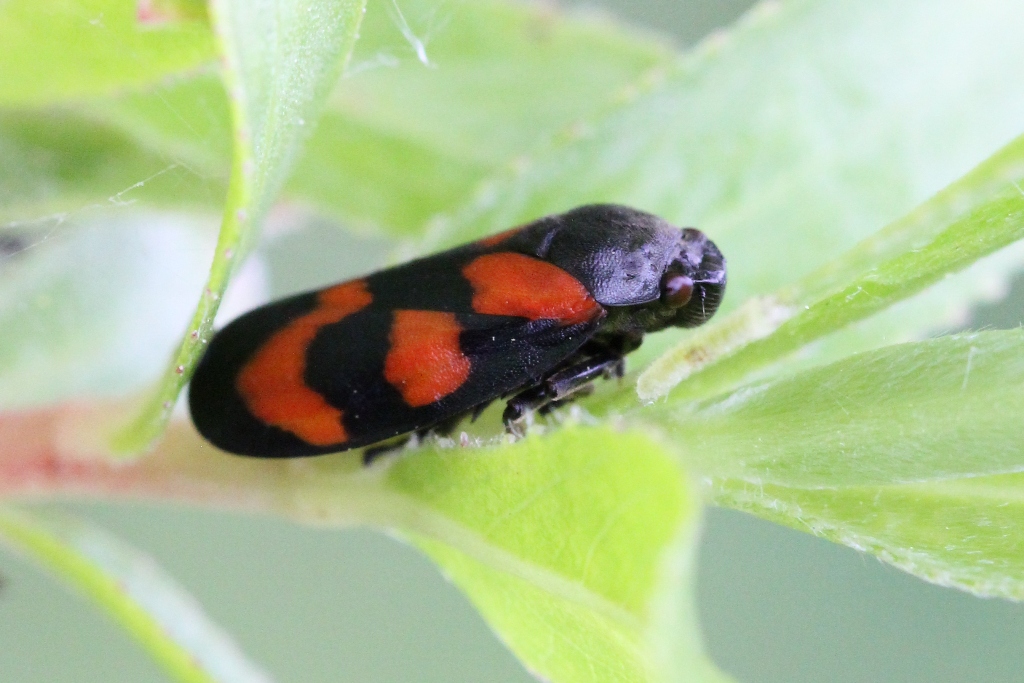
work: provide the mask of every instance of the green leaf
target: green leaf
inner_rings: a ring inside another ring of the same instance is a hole
[[[0,493],[15,495],[48,486],[51,491],[95,492],[117,497],[141,495],[242,510],[273,512],[307,523],[337,525],[370,524],[412,537],[463,588],[502,638],[530,669],[553,681],[725,681],[702,653],[692,585],[701,500],[669,449],[646,433],[571,426],[541,437],[539,428],[519,443],[470,450],[432,442],[412,453],[385,458],[366,468],[359,452],[299,460],[239,458],[213,449],[184,421],[175,422],[154,450],[128,462],[113,464],[93,450],[94,424],[107,422],[111,407],[66,405],[18,414],[0,414]]]
[[[316,142],[317,157],[309,157],[300,165],[290,190],[353,219],[405,234],[420,234],[428,218],[469,201],[479,189],[480,179],[510,166],[536,146],[556,136],[571,135],[575,124],[622,100],[657,69],[669,65],[675,54],[667,46],[596,15],[566,14],[541,4],[488,0],[458,0],[440,5],[430,0],[379,1],[371,5],[348,76],[334,93]],[[426,65],[419,60],[417,41],[421,41]],[[353,150],[350,140],[362,141]]]
[[[139,91],[125,93],[118,97],[93,100],[82,104],[82,113],[86,118],[103,121],[113,128],[121,131],[143,149],[156,150],[205,176],[227,179],[230,170],[234,139],[232,132],[231,107],[222,81],[216,73],[198,73],[187,79],[173,81]],[[223,202],[221,195],[214,204],[219,208]]]
[[[104,532],[72,518],[32,513],[6,507],[0,510],[0,540],[33,559],[96,603],[133,636],[174,680],[191,683],[251,683],[270,680],[267,675],[245,659],[231,639],[206,617],[193,598],[160,570],[151,559]]]
[[[231,273],[252,240],[253,234],[278,192],[311,126],[317,119],[328,91],[336,80],[354,44],[364,8],[364,0],[307,0],[280,5],[272,1],[213,0],[210,10],[225,59],[225,83],[231,101],[234,136],[232,172],[220,234],[208,280],[185,338],[143,413],[115,438],[115,449],[133,453],[150,445],[163,429],[175,401],[200,356]]]
[[[41,228],[62,224],[70,217],[103,208],[110,209],[140,202],[153,206],[180,210],[192,207],[218,209],[223,201],[226,178],[197,176],[191,164],[180,161],[181,157],[147,149],[116,128],[93,122],[65,111],[33,112],[0,112],[0,155],[5,163],[0,166],[0,222],[0,231]]]
[[[665,427],[671,439],[679,439],[692,466],[703,475],[799,487],[841,487],[918,482],[946,478],[1007,473],[1024,470],[1024,439],[1018,423],[1024,404],[1024,330],[972,333],[886,347],[769,382],[746,386],[726,395],[695,404],[658,404],[645,411],[643,416]]]
[[[506,162],[534,144],[538,139],[620,100],[650,69],[668,65],[675,53],[666,45],[598,15],[568,14],[542,5],[494,0],[459,0],[440,7],[429,0],[406,0],[396,5],[389,0],[377,0],[368,14],[346,83],[332,94],[330,109],[363,124],[463,159],[489,165]],[[412,38],[424,40],[425,65],[402,34],[407,26]],[[494,128],[498,121],[511,123],[508,127]]]
[[[205,0],[137,0],[137,18],[142,23],[159,25],[171,22],[202,21],[208,21],[208,14]]]
[[[665,429],[693,468],[709,478],[715,502],[746,511],[865,551],[927,580],[989,596],[1024,599],[1024,555],[1012,536],[1020,523],[1024,441],[1018,422],[1024,402],[1024,330],[967,334],[887,347],[766,383],[747,386],[719,398],[681,408],[663,404],[644,413]]]
[[[228,184],[233,139],[229,106],[218,76],[203,72],[183,83],[175,82],[146,90],[146,94],[129,92],[112,99],[91,100],[63,107],[40,110],[0,110],[0,151],[6,163],[0,166],[0,221],[15,229],[77,213],[83,209],[140,202],[160,208],[192,208],[222,212]],[[117,117],[111,114],[116,104]]]
[[[129,0],[8,0],[0,5],[0,63],[0,106],[34,106],[72,101],[87,97],[114,93],[118,90],[152,84],[172,73],[185,71],[211,62],[215,57],[213,41],[207,26],[193,23],[169,24],[157,28],[144,26],[137,21],[135,3]]]
[[[595,17],[567,16],[542,6],[491,0],[438,4],[424,0],[402,1],[400,19],[393,4],[383,0],[371,4],[350,69],[331,97],[307,149],[285,187],[285,197],[311,204],[358,226],[405,235],[421,233],[430,216],[469,201],[482,178],[508,166],[538,143],[568,129],[573,123],[617,101],[655,67],[668,64],[674,54],[665,46],[629,33],[610,22]],[[217,82],[202,73],[194,78],[87,104],[88,116],[120,128],[146,148],[160,150],[207,176],[220,176],[229,163],[227,107]],[[422,64],[401,29],[421,32],[429,65]]]
[[[1018,539],[1024,520],[1024,475],[1010,474],[883,486],[861,486],[821,489],[804,489],[723,479],[715,485],[715,500],[720,504],[739,509],[870,553],[910,573],[936,584],[960,588],[981,596],[1024,600],[1024,549]]]
[[[495,64],[557,63],[531,35],[543,22],[512,30],[524,11],[501,23],[469,2],[451,16],[489,19],[450,31],[453,60],[445,64],[441,40],[416,43],[432,32],[419,4],[400,3],[403,14],[380,21],[405,63],[356,73],[340,87],[309,162],[286,188],[343,214],[403,230],[456,201],[474,200],[431,228],[432,243],[459,241],[586,201],[624,201],[706,229],[731,259],[730,303],[799,280],[971,168],[1020,130],[1024,94],[1006,86],[1024,55],[1018,29],[1024,10],[1009,0],[868,2],[795,0],[763,9],[730,34],[707,42],[695,54],[661,71],[663,53],[612,49],[590,56],[573,41],[553,41],[582,85],[577,95],[550,67],[517,98],[521,72],[504,75]],[[666,435],[574,428],[473,454],[434,448],[363,471],[355,454],[304,463],[256,463],[223,457],[194,441],[175,458],[142,459],[102,476],[107,463],[81,458],[55,486],[85,486],[96,472],[108,495],[134,486],[148,494],[198,498],[212,490],[240,505],[274,508],[311,521],[338,516],[384,524],[410,535],[460,584],[527,666],[553,680],[720,680],[702,655],[689,585],[698,517],[696,496],[669,453],[683,458],[723,492],[727,487],[812,492],[825,507],[823,486],[855,493],[928,486],[933,478],[1021,471],[1019,438],[1010,419],[1021,412],[1021,333],[1008,331],[894,347],[754,386],[697,405],[673,401],[625,416],[625,423],[653,422]],[[278,12],[214,0],[212,15],[227,58],[229,100],[206,73],[149,93],[125,95],[115,107],[93,102],[79,111],[141,145],[124,159],[165,159],[219,180],[231,138],[234,170],[209,291],[157,399],[119,445],[136,449],[156,434],[207,333],[223,283],[286,176],[302,134],[359,23],[353,13],[326,46],[318,43],[336,24]],[[966,263],[1010,239],[1014,224],[999,233],[979,230],[984,221],[1018,209],[1009,187],[997,196],[972,186],[970,207],[1003,204],[964,219],[969,235],[995,238],[979,248],[945,232],[954,216],[922,219],[926,261],[902,244],[883,261],[850,259],[835,280],[815,282],[815,296],[837,292],[870,266],[886,265],[889,304],[961,260]],[[69,453],[45,441],[85,427],[89,412],[44,431],[31,419],[6,433],[15,447],[35,436],[25,461],[7,456],[10,487],[23,486],[33,457],[63,464]],[[930,548],[950,539],[922,518],[888,540],[891,548],[911,548],[918,532]],[[605,80],[584,78],[598,56],[614,65],[623,54],[638,56]],[[808,330],[817,334],[858,316],[825,311]],[[855,536],[854,514],[838,512],[834,524]],[[295,36],[312,44],[310,51],[291,51]],[[938,556],[965,573],[968,560]],[[195,105],[195,93],[208,93],[210,106]],[[647,344],[648,357],[666,341]],[[961,112],[971,102],[970,126]]]
[[[494,182],[476,203],[438,228],[436,244],[452,244],[590,201],[618,201],[657,213],[680,224],[697,225],[715,240],[729,260],[730,278],[726,309],[803,277],[937,192],[1018,134],[1024,115],[1024,92],[999,85],[1015,79],[1015,65],[1024,60],[1024,46],[1014,30],[1024,21],[1024,6],[1010,0],[989,0],[968,6],[956,0],[856,1],[832,2],[798,1],[766,5],[725,36],[716,36],[622,105],[578,125],[576,137],[561,138]],[[635,356],[640,363],[659,354],[673,335],[651,338]],[[967,124],[959,112],[970,101],[972,116]]]
[[[458,450],[423,452],[395,463],[387,472],[384,487],[411,500],[415,507],[398,526],[414,532],[414,539],[462,588],[509,647],[542,679],[557,681],[725,681],[702,654],[691,587],[700,502],[677,465],[662,445],[639,433],[569,427],[545,438],[531,437],[510,447],[469,455]]]
[[[769,364],[823,336],[884,309],[916,293],[985,256],[1024,238],[1024,138],[1019,138],[984,163],[903,218],[806,277],[769,297],[770,310],[752,316],[748,307],[697,332],[693,337],[652,364],[638,381],[638,393],[643,400],[655,400],[710,359],[711,353],[724,353],[730,350],[720,339],[729,335],[722,330],[735,330],[756,337],[730,356],[691,376],[675,397],[712,395],[759,368]],[[921,321],[907,315],[904,330],[920,329]],[[900,328],[891,325],[890,334],[901,332]],[[769,314],[776,319],[764,321]]]
[[[0,256],[0,408],[19,408],[78,396],[117,396],[139,388],[157,378],[194,303],[195,293],[204,280],[212,238],[208,233],[216,221],[183,214],[163,214],[150,211],[104,209],[80,213],[63,225],[25,233],[23,248],[12,255]]]

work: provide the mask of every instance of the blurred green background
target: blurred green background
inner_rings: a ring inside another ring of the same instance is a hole
[[[533,681],[496,639],[464,598],[414,549],[374,531],[310,529],[273,519],[167,508],[78,504],[70,506],[146,550],[199,599],[214,619],[236,637],[243,649],[281,682],[356,681]],[[699,600],[708,649],[722,667],[746,683],[852,682],[857,681],[999,682],[1024,680],[1024,607],[928,585],[859,553],[731,511],[710,510],[700,556]],[[0,551],[0,682],[164,681],[162,674],[127,636],[91,606],[15,556]],[[337,280],[361,270],[357,255],[383,246],[361,242],[325,227],[278,238],[266,255],[272,287],[280,292]],[[751,2],[745,1],[608,0],[601,4],[628,22],[668,33],[683,47],[718,27],[731,23]],[[1024,288],[1018,286],[1002,304],[977,309],[971,327],[1010,327],[1020,325]]]

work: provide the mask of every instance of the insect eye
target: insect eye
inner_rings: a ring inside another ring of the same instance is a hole
[[[672,308],[678,308],[684,306],[689,302],[692,296],[694,288],[694,283],[691,277],[679,274],[668,273],[664,275],[661,281],[661,302]]]

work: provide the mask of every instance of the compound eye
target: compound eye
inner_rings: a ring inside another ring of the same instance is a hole
[[[663,276],[661,283],[661,302],[671,308],[678,308],[686,305],[690,300],[693,294],[694,288],[694,283],[692,278],[680,274],[668,273]]]

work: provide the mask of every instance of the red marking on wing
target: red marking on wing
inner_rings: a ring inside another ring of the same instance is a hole
[[[326,402],[324,398],[305,384],[306,350],[321,327],[337,322],[369,305],[373,298],[362,279],[331,287],[320,292],[316,309],[294,320],[271,336],[242,369],[236,381],[236,388],[251,413],[260,420],[290,432],[311,445],[324,446],[344,443],[349,438],[341,422],[342,412]]]
[[[481,239],[476,243],[487,248],[499,244],[519,232],[523,228],[519,227],[515,227]]]
[[[604,310],[578,280],[560,268],[544,261],[513,252],[502,252],[478,257],[463,268],[463,273],[474,289],[472,305],[474,311],[482,314],[525,317],[531,319],[557,319],[567,325],[595,318]]]
[[[395,315],[389,337],[390,349],[385,359],[384,372],[386,380],[400,392],[405,402],[412,407],[420,407],[437,401],[458,389],[469,376],[471,361],[462,353],[459,342],[461,329],[453,313],[412,310],[398,310]]]

